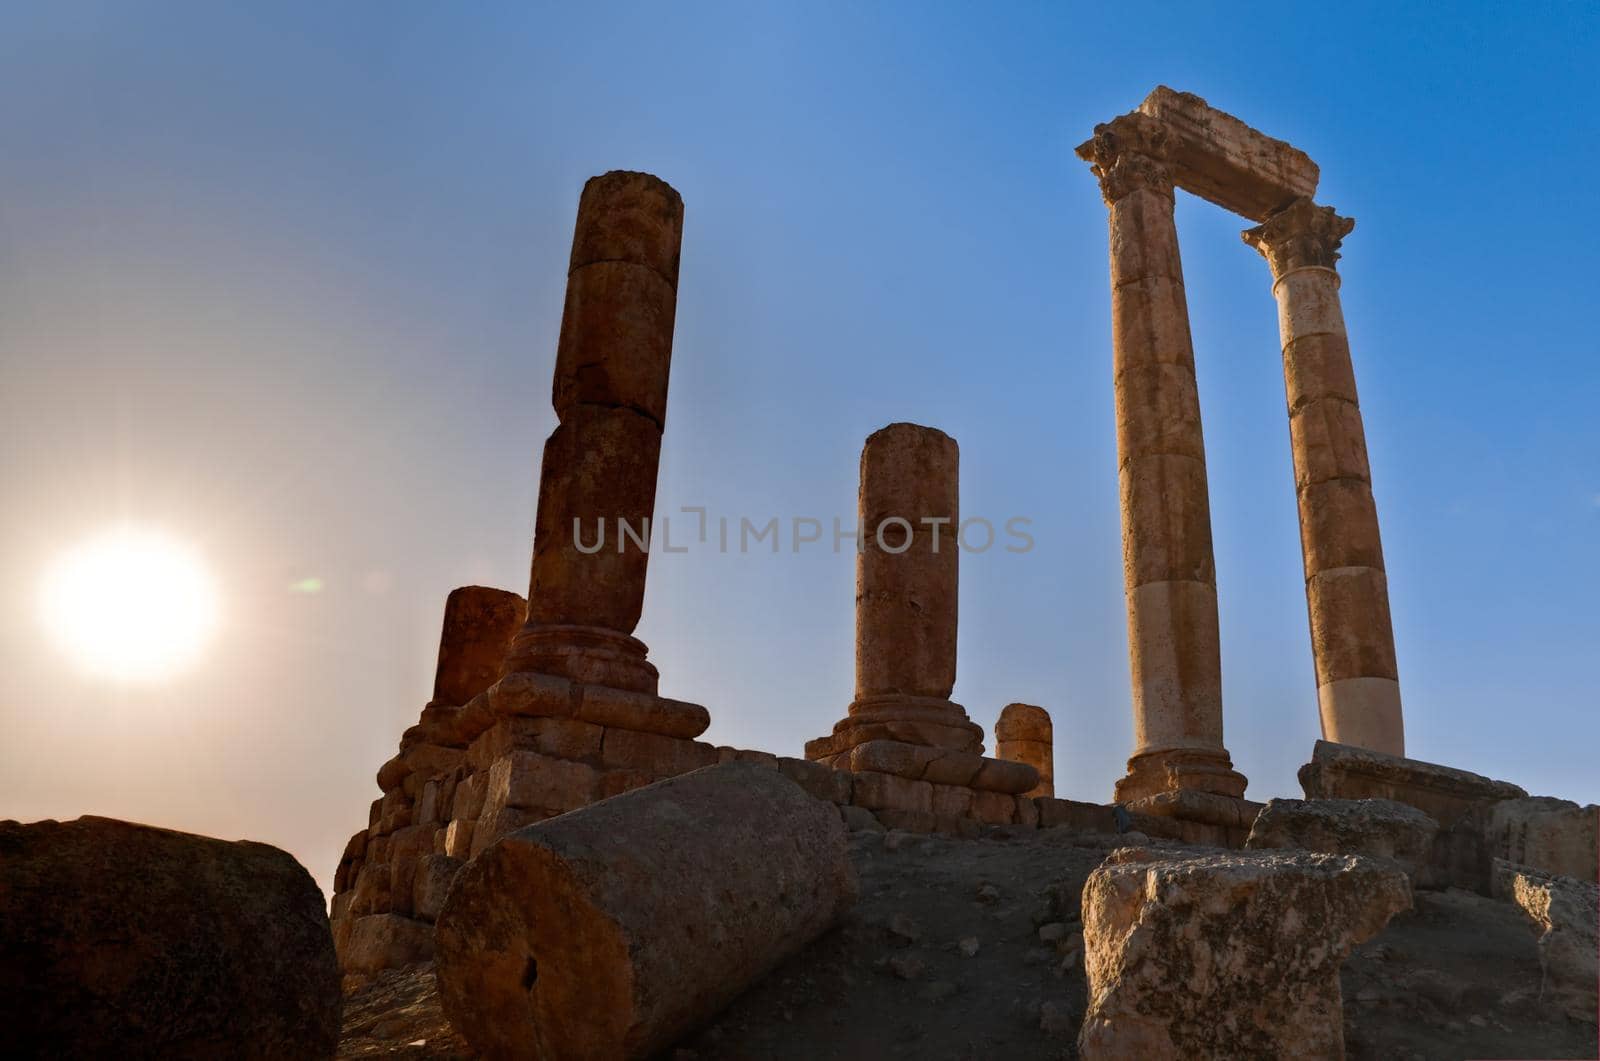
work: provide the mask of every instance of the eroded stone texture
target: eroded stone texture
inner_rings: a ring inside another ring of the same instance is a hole
[[[1527,798],[1527,792],[1515,785],[1462,770],[1321,740],[1315,743],[1312,761],[1301,767],[1298,777],[1307,799],[1384,799],[1397,801],[1420,809],[1446,829],[1500,800]]]
[[[1324,853],[1363,855],[1394,860],[1414,881],[1427,865],[1439,824],[1418,809],[1392,800],[1311,800],[1275,799],[1268,802],[1256,818],[1245,845],[1247,849],[1291,848]]]
[[[461,706],[486,689],[499,677],[502,663],[509,642],[526,620],[527,604],[518,594],[477,585],[454,589],[446,599],[432,702],[429,706]]]
[[[1396,755],[1404,755],[1403,721],[1385,571],[1362,420],[1339,297],[1338,249],[1356,222],[1301,196],[1243,235],[1245,242],[1258,250],[1271,264],[1279,318],[1308,605],[1323,735],[1326,739]]]
[[[1173,129],[1154,117],[1135,112],[1099,126],[1077,154],[1091,164],[1109,209],[1115,390],[1124,559],[1136,747],[1115,797],[1121,802],[1182,786],[1239,797],[1246,786],[1223,748],[1220,648],[1204,447],[1193,354],[1173,210]]]
[[[0,998],[4,998],[4,1039],[20,1056],[81,1057],[245,1058],[332,1057],[338,1040],[341,1004],[339,973],[321,893],[306,870],[287,853],[259,842],[230,842],[104,818],[84,817],[70,822],[0,823]]]
[[[1545,873],[1497,859],[1494,863],[1494,889],[1497,896],[1515,902],[1539,928],[1539,957],[1544,976],[1540,994],[1554,999],[1570,1017],[1592,1024],[1600,1017],[1600,935],[1597,931],[1597,920],[1600,916],[1600,886],[1587,877],[1580,879]]]
[[[553,388],[553,402],[560,423],[547,442],[543,458],[532,567],[528,621],[507,654],[505,670],[561,675],[577,681],[654,694],[658,678],[642,644],[631,637],[642,609],[662,429],[665,420],[683,214],[682,200],[669,185],[647,174],[616,171],[589,180],[580,199]]]
[[[1245,1057],[1343,1058],[1343,1025],[1338,969],[1352,946],[1378,933],[1393,914],[1411,907],[1411,894],[1405,875],[1391,863],[1352,856],[1305,853],[1176,852],[1134,848],[1118,850],[1090,876],[1083,893],[1085,964],[1089,979],[1089,1004],[1078,1043],[1084,1059],[1229,1059]]]
[[[1594,880],[1600,871],[1600,851],[1597,846],[1600,829],[1600,808],[1594,805],[1582,806],[1570,801],[1544,797],[1528,797],[1497,802],[1488,807],[1485,825],[1486,842],[1491,856],[1538,871],[1583,880]]]
[[[854,900],[856,887],[840,816],[832,805],[813,799],[776,770],[752,763],[729,762],[650,786],[508,835],[467,866],[452,888],[437,926],[438,973],[443,1007],[454,1025],[488,1057],[644,1057],[670,1044],[727,1003],[754,980],[825,930]]]
[[[1033,797],[1053,797],[1053,728],[1049,713],[1041,707],[1013,702],[1002,709],[995,727],[996,754],[999,759],[1014,761],[1032,766],[1038,772],[1038,784],[1022,794]]]

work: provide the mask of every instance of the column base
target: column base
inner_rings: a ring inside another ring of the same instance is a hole
[[[1116,783],[1114,799],[1118,803],[1127,803],[1163,793],[1182,791],[1195,791],[1233,798],[1242,798],[1248,779],[1232,769],[1230,756],[1222,749],[1171,748],[1138,752],[1128,762],[1127,775]]]
[[[507,652],[502,674],[527,672],[565,677],[575,682],[655,695],[658,688],[658,670],[647,659],[647,647],[636,638],[602,627],[529,623],[515,636]]]
[[[805,747],[806,758],[816,760],[847,753],[856,746],[871,741],[884,740],[982,755],[984,731],[968,717],[963,707],[946,699],[895,694],[885,694],[857,699],[848,708],[847,717],[835,724],[831,735],[808,742]]]

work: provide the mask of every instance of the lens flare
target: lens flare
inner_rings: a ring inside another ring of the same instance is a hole
[[[63,554],[46,572],[41,593],[42,616],[47,631],[64,652],[88,674],[117,681],[147,681],[169,677],[194,664],[217,625],[217,602],[213,583],[196,553],[157,531],[121,526],[91,538]]]

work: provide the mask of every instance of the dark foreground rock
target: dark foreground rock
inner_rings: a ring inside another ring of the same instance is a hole
[[[311,1058],[332,1056],[340,1036],[340,981],[322,895],[305,869],[277,847],[251,842],[231,842],[103,818],[84,817],[71,822],[0,822],[0,1028],[7,1057]]]

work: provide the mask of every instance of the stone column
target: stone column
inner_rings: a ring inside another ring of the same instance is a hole
[[[1329,741],[1404,756],[1403,720],[1385,571],[1362,422],[1338,290],[1340,279],[1334,268],[1342,241],[1355,222],[1302,197],[1264,223],[1243,233],[1244,240],[1263,254],[1271,266],[1278,309],[1309,614],[1323,736]]]
[[[1053,728],[1050,716],[1042,707],[1013,702],[1001,711],[995,726],[996,755],[999,759],[1024,763],[1034,767],[1038,774],[1038,785],[1022,794],[1032,797],[1053,797]]]
[[[615,688],[655,693],[658,677],[642,643],[630,636],[641,615],[660,446],[666,408],[683,214],[682,198],[667,184],[648,174],[614,171],[587,182],[579,205],[553,387],[553,403],[560,422],[544,448],[536,524],[527,622],[508,650],[505,671],[532,671]]]
[[[883,739],[963,751],[981,752],[982,730],[950,698],[956,674],[959,503],[958,446],[952,438],[937,429],[896,422],[868,437],[861,455],[858,503],[860,543],[856,585],[856,692],[846,718],[836,725],[833,736],[807,744],[808,758],[840,754],[865,741]]]
[[[1246,781],[1233,768],[1224,747],[1217,603],[1201,419],[1174,214],[1174,185],[1162,159],[1169,133],[1160,123],[1136,112],[1100,126],[1077,153],[1092,165],[1109,209],[1115,388],[1123,542],[1136,748],[1115,794],[1121,803],[1173,789],[1191,789],[1241,797]]]

